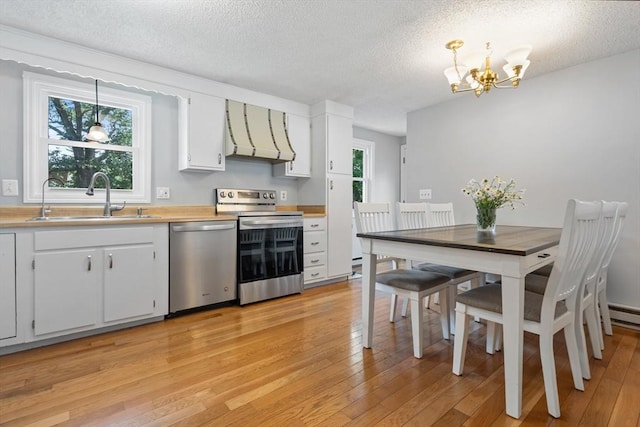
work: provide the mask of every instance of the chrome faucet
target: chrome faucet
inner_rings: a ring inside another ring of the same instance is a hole
[[[50,213],[50,209],[46,209],[45,206],[45,188],[46,184],[50,181],[54,181],[59,183],[60,185],[64,186],[64,182],[60,179],[55,177],[49,177],[43,181],[42,188],[42,193],[41,214],[39,218],[40,219],[46,219],[46,213]]]
[[[122,206],[111,206],[110,197],[110,181],[108,177],[105,173],[101,172],[95,172],[92,177],[90,181],[89,186],[86,192],[87,195],[92,196],[94,195],[94,188],[95,182],[97,178],[102,178],[105,183],[106,200],[105,202],[103,214],[105,217],[109,217],[113,211],[119,211],[123,209],[126,205],[126,200]]]

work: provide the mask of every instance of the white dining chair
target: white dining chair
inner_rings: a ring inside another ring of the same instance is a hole
[[[553,335],[563,329],[574,385],[577,390],[584,390],[579,351],[575,331],[576,312],[585,274],[596,247],[602,213],[602,203],[572,200],[568,200],[557,257],[547,282],[543,296],[526,290],[524,297],[524,330],[539,335],[539,343],[548,413],[554,417],[560,417],[560,409],[553,346]],[[469,331],[469,316],[476,316],[499,324],[503,323],[501,288],[501,284],[492,284],[472,289],[457,296],[456,309],[456,332],[454,346],[453,372],[457,375],[462,375]]]
[[[424,298],[435,293],[439,293],[442,302],[446,307],[450,307],[448,294],[449,278],[443,275],[424,271],[409,269],[393,269],[389,271],[376,274],[376,290],[387,292],[391,294],[390,322],[394,321],[397,295],[399,295],[408,299],[411,305],[411,320],[414,357],[421,358],[423,354],[423,324],[424,318],[422,306]],[[391,207],[389,203],[354,203],[356,229],[358,233],[368,233],[391,230],[395,229]],[[440,316],[442,328],[443,338],[450,339],[450,322],[448,310],[441,310]]]
[[[612,330],[610,314],[606,295],[607,277],[608,270],[613,256],[617,248],[621,236],[621,232],[625,221],[628,208],[628,203],[624,202],[616,202],[617,206],[617,212],[613,235],[609,246],[605,252],[602,263],[599,270],[596,288],[596,302],[593,307],[596,309],[596,319],[601,320],[606,335],[612,335]],[[602,338],[600,348],[604,350],[604,341]],[[603,337],[601,333],[600,337]]]
[[[397,224],[399,229],[414,229],[449,226],[455,225],[453,203],[430,204],[428,203],[408,203],[396,202],[396,214]],[[432,263],[418,262],[414,260],[409,260],[409,265],[415,269],[432,272],[445,275],[449,277],[451,281],[450,283],[455,289],[460,285],[468,283],[467,289],[478,286],[483,282],[483,274],[475,271]],[[427,299],[427,307],[429,303],[429,299]],[[452,331],[453,329],[453,318],[452,320]]]

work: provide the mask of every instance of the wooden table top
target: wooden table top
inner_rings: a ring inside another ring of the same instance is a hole
[[[356,237],[399,242],[482,251],[524,256],[558,245],[561,233],[561,228],[552,228],[497,225],[495,234],[478,232],[476,224],[466,224],[444,227],[439,227],[423,229],[400,230],[366,233],[358,233]]]

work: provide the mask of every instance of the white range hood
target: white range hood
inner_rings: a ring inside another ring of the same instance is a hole
[[[292,148],[288,137],[285,113],[274,110],[226,99],[226,121],[227,125],[226,140],[226,155],[266,159],[274,163],[291,161],[295,159],[295,153]]]

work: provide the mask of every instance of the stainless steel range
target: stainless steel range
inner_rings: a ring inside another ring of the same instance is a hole
[[[237,255],[237,275],[239,300],[241,305],[272,298],[302,292],[304,276],[303,269],[303,222],[302,211],[276,211],[276,192],[272,190],[225,189],[216,189],[216,212],[238,216]]]

